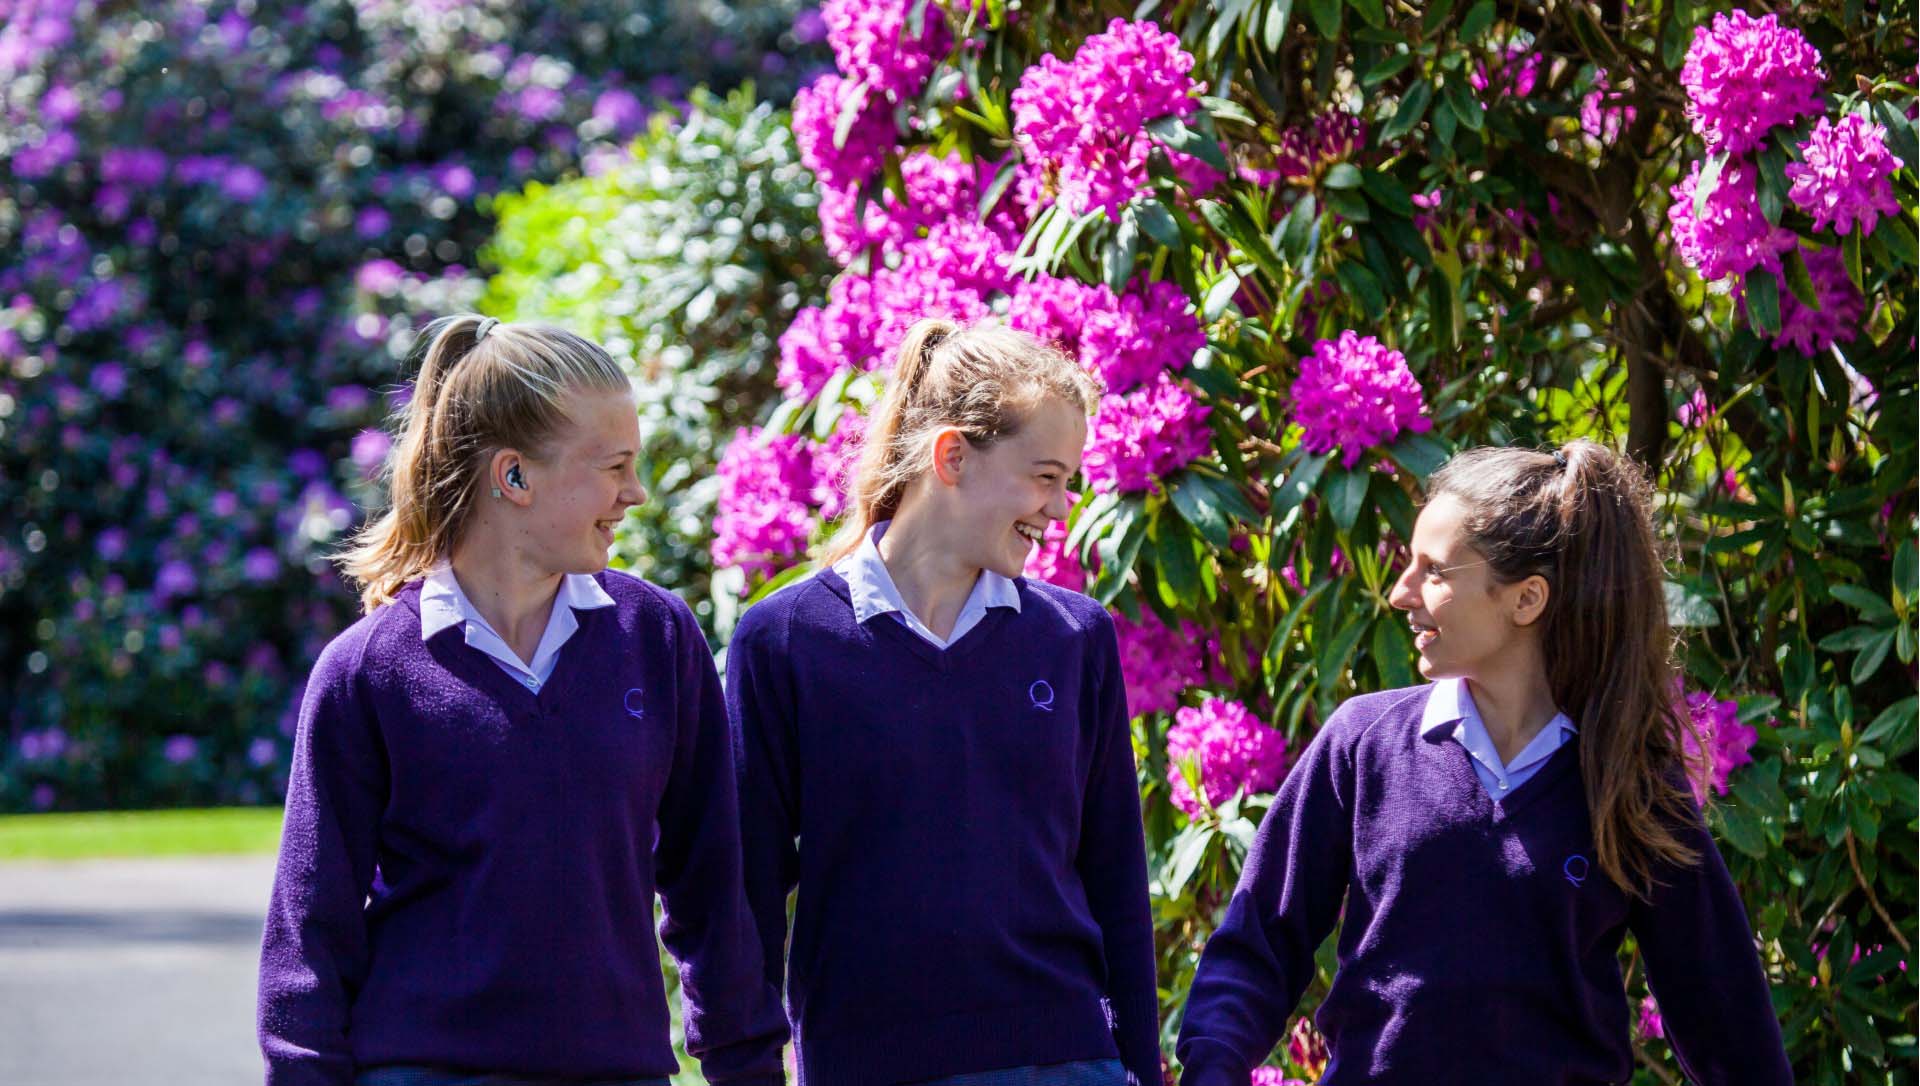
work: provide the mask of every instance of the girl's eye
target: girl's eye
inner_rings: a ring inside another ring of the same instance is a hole
[[[1430,564],[1426,566],[1425,574],[1427,579],[1432,582],[1436,582],[1443,581],[1445,571],[1439,567]]]

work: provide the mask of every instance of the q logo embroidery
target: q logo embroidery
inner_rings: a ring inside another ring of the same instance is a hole
[[[1588,860],[1580,854],[1574,854],[1569,856],[1563,865],[1563,875],[1570,884],[1577,888],[1581,887],[1588,876],[1590,869]]]
[[[638,721],[644,718],[644,695],[641,688],[632,688],[627,691],[623,700],[626,713]]]
[[[1055,695],[1052,686],[1045,680],[1036,680],[1030,685],[1029,696],[1033,707],[1042,711],[1052,712]]]

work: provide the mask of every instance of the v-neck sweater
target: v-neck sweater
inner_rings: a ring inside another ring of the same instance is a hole
[[[1112,620],[1094,600],[1050,585],[1016,578],[1021,608],[995,610],[943,651],[886,616],[858,623],[845,581],[827,569],[747,610],[727,652],[727,694],[738,750],[746,883],[771,980],[780,982],[789,890],[798,889],[784,978],[802,1082],[824,1086],[885,1086],[975,1072],[1118,1056],[1142,1084],[1160,1081],[1154,959],[1141,817],[1124,690]]]
[[[1711,837],[1697,817],[1674,831],[1701,859],[1692,867],[1663,866],[1650,900],[1633,899],[1613,884],[1596,864],[1576,742],[1561,746],[1530,781],[1501,802],[1485,793],[1462,746],[1443,729],[1420,733],[1430,686],[1365,695],[1345,702],[1308,746],[1261,824],[1238,886],[1195,974],[1179,1044],[1186,1086],[1244,1085],[1275,1044],[1315,971],[1313,956],[1344,908],[1336,976],[1315,1020],[1331,1051],[1322,1086],[1376,1083],[1560,1086],[1627,1083],[1634,1067],[1618,952],[1625,933],[1634,933],[1676,1055],[1698,1086],[1791,1086],[1791,1074],[1743,905]]]
[[[666,905],[660,936],[681,964],[688,1044],[713,1082],[778,1084],[785,1026],[763,970],[739,875],[738,825],[724,703],[710,653],[689,608],[674,595],[639,579],[608,570],[595,576],[616,605],[584,612],[543,689],[534,694],[450,628],[422,640],[418,582],[335,638],[320,655],[306,688],[298,725],[280,856],[263,940],[258,1024],[269,1084],[349,1084],[359,1069],[404,1064],[580,1079],[669,1076],[678,1072],[653,924],[656,890]]]

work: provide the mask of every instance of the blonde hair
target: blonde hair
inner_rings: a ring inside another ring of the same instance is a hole
[[[385,474],[389,498],[387,511],[357,534],[349,548],[336,559],[343,572],[359,585],[363,610],[369,612],[390,601],[406,583],[422,576],[449,553],[469,518],[489,458],[500,449],[514,448],[537,458],[567,420],[563,401],[571,391],[625,391],[631,388],[627,376],[602,347],[570,332],[549,326],[504,323],[470,313],[438,319],[425,329],[423,360],[400,424],[401,433]]]
[[[909,485],[933,467],[933,435],[944,427],[956,427],[974,447],[983,449],[1019,432],[1037,404],[1056,397],[1090,415],[1105,389],[1102,381],[1069,357],[1032,336],[991,321],[964,327],[946,319],[928,318],[914,324],[900,345],[884,397],[870,423],[849,487],[850,515],[828,548],[822,563],[829,565],[855,550],[876,523],[893,518]]]

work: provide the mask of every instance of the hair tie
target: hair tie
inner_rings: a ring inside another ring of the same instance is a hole
[[[1563,451],[1557,450],[1552,454],[1556,467],[1564,469],[1568,463],[1568,459]]]
[[[500,323],[498,319],[490,317],[484,317],[477,328],[475,335],[476,344],[482,341],[492,329]]]

